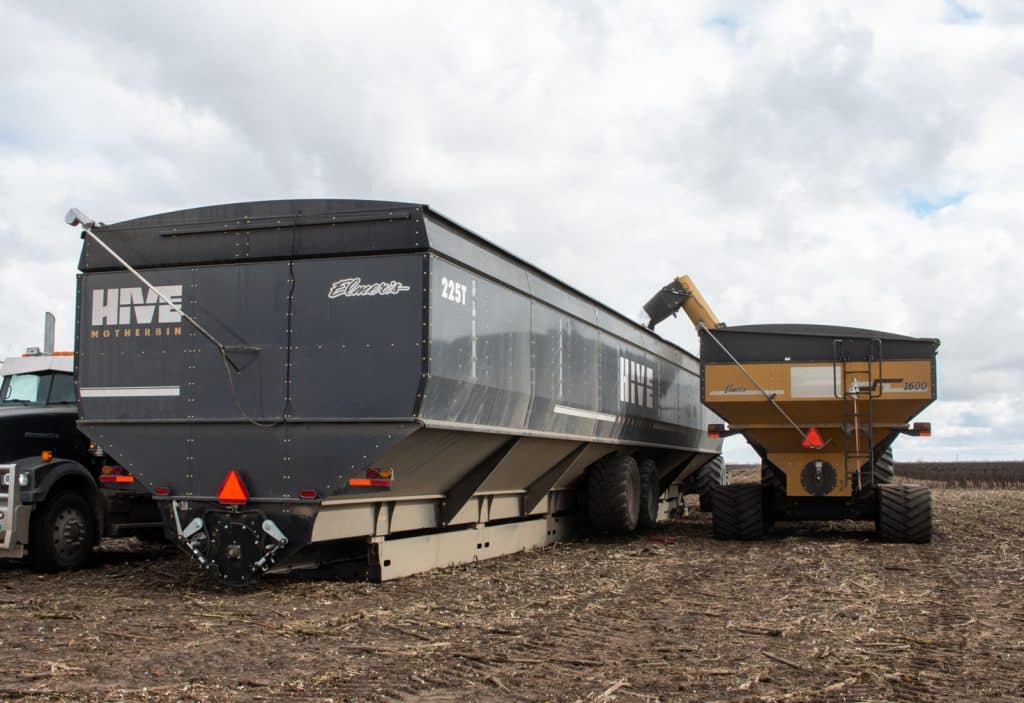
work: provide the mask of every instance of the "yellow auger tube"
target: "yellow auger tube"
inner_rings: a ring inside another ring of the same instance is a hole
[[[690,294],[681,307],[698,330],[702,325],[711,329],[716,329],[723,326],[689,276],[685,274],[675,280]]]
[[[674,316],[681,307],[699,331],[702,327],[714,330],[723,326],[688,275],[684,275],[673,280],[656,293],[642,308],[648,317],[647,327],[652,330],[656,325],[670,316]]]

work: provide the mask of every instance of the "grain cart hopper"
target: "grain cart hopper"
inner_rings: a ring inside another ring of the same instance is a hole
[[[389,579],[438,566],[484,559],[559,540],[584,520],[600,531],[624,533],[654,521],[678,503],[680,483],[720,453],[721,440],[709,440],[704,428],[713,418],[700,404],[697,358],[421,205],[347,200],[297,200],[222,205],[162,214],[103,226],[72,210],[67,222],[84,228],[78,294],[78,388],[82,429],[154,492],[170,535],[207,570],[228,583],[249,583],[265,571],[354,559],[365,564],[371,578]]]
[[[935,356],[940,342],[863,329],[817,325],[751,325],[727,327],[720,322],[686,275],[664,287],[645,306],[650,328],[682,308],[697,328],[700,340],[702,402],[730,424],[710,426],[712,435],[742,434],[762,459],[762,483],[717,487],[712,508],[714,536],[725,539],[760,539],[775,520],[832,520],[845,518],[875,520],[879,537],[888,542],[930,542],[932,529],[931,491],[924,487],[893,484],[892,442],[901,434],[930,435],[929,423],[907,424],[936,398]]]

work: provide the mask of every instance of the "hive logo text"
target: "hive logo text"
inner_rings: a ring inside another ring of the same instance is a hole
[[[91,326],[95,328],[91,333],[91,338],[170,336],[181,336],[181,326],[174,326],[182,320],[181,313],[159,297],[155,291],[136,287],[132,288],[111,288],[94,290],[92,294]],[[155,286],[166,299],[179,306],[182,300],[183,285]]]
[[[654,408],[654,372],[653,368],[620,356],[619,361],[619,377],[620,401],[637,405],[648,408]]]

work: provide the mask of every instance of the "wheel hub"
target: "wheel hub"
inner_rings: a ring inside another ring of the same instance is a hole
[[[67,509],[59,514],[54,522],[54,546],[57,552],[65,556],[71,555],[79,551],[83,546],[87,529],[84,517],[77,510]]]

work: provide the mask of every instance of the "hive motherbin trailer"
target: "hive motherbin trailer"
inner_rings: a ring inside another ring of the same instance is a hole
[[[712,424],[711,435],[742,434],[762,460],[762,484],[738,484],[716,488],[712,510],[715,537],[730,539],[760,539],[775,520],[813,520],[858,519],[875,520],[879,536],[885,541],[928,542],[932,536],[932,505],[930,488],[895,484],[891,445],[901,434],[928,436],[930,423],[908,423],[936,398],[936,354],[940,341],[856,328],[799,324],[725,326],[716,317],[687,275],[662,288],[645,306],[650,328],[682,308],[697,328],[700,339],[702,402],[729,424]]]
[[[169,213],[103,226],[72,210],[67,221],[85,228],[80,264],[77,377],[82,429],[155,493],[170,536],[220,579],[245,584],[270,569],[314,565],[352,558],[364,561],[372,579],[390,579],[436,566],[487,558],[559,540],[584,520],[601,531],[623,533],[652,522],[679,504],[679,483],[719,456],[721,441],[709,439],[704,429],[715,418],[700,405],[698,360],[679,349],[422,205],[366,201],[309,200],[230,204]]]

